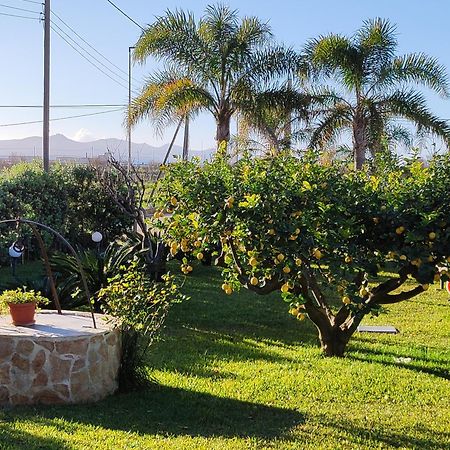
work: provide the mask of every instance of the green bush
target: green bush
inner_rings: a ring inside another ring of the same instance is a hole
[[[159,208],[155,215],[154,226],[159,228],[173,255],[181,250],[201,260],[207,252],[217,252],[217,263],[223,266],[224,283],[222,287],[228,295],[242,285],[262,295],[279,289],[291,312],[299,319],[310,318],[316,325],[323,350],[328,355],[342,355],[350,338],[365,315],[379,312],[383,305],[406,300],[426,290],[429,284],[438,279],[437,267],[450,262],[450,156],[435,158],[427,169],[418,160],[404,166],[392,163],[380,173],[354,172],[338,163],[327,166],[300,160],[287,154],[268,159],[243,159],[233,166],[221,156],[203,166],[196,162],[178,163],[170,166],[161,185]],[[193,268],[185,257],[181,268],[185,274]],[[417,283],[414,287],[400,292],[409,278]],[[160,218],[165,211],[172,212],[171,218]]]
[[[134,388],[146,382],[148,378],[145,372],[145,355],[158,333],[165,319],[170,306],[175,302],[179,302],[185,298],[180,292],[174,276],[168,274],[164,275],[162,283],[151,280],[140,263],[136,260],[127,265],[122,267],[121,273],[109,280],[109,284],[99,292],[98,296],[103,306],[104,312],[109,315],[121,332],[122,344],[122,358],[119,373],[119,388],[126,391]]]
[[[0,219],[13,219],[17,217],[21,217],[43,223],[58,231],[74,243],[90,244],[90,233],[95,230],[101,231],[106,240],[111,240],[131,226],[130,219],[111,201],[110,197],[98,180],[95,168],[89,166],[71,165],[53,165],[50,173],[45,173],[40,166],[35,163],[14,165],[11,169],[2,170],[0,181]],[[3,240],[0,244],[3,247],[15,240],[15,233],[5,226],[1,229]],[[54,238],[44,232],[44,237],[48,245],[52,243]],[[26,236],[31,236],[31,232],[25,225],[21,233]]]

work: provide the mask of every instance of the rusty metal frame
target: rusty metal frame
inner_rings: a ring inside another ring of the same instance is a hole
[[[47,225],[31,220],[20,218],[12,219],[0,220],[0,224],[25,224],[29,225],[38,241],[50,283],[50,285],[57,309],[59,314],[62,314],[61,308],[57,294],[51,269],[48,260],[48,256],[41,236],[36,227],[46,230],[56,236],[68,249],[71,252],[75,259],[79,269],[83,285],[85,291],[93,322],[94,329],[97,329],[96,322],[91,300],[91,295],[89,290],[85,273],[80,259],[74,247],[57,231]]]

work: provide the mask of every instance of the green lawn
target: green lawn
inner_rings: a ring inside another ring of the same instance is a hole
[[[156,344],[148,360],[158,385],[145,391],[119,395],[94,405],[59,407],[19,408],[0,412],[0,449],[239,449],[243,448],[304,449],[450,449],[450,305],[447,294],[434,288],[409,302],[390,307],[389,314],[365,322],[394,325],[402,332],[397,335],[358,335],[352,340],[346,359],[322,358],[317,346],[316,333],[310,323],[296,321],[287,314],[287,307],[277,295],[260,297],[246,291],[227,297],[219,291],[219,270],[200,267],[187,279],[186,290],[193,299],[173,308],[161,341]]]

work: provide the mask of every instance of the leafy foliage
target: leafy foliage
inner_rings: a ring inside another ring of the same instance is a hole
[[[291,101],[291,91],[277,85],[278,79],[295,73],[298,65],[298,57],[294,51],[274,44],[269,26],[255,17],[238,18],[238,12],[223,5],[207,6],[203,16],[197,21],[193,14],[178,10],[173,12],[169,11],[146,28],[137,43],[134,55],[136,61],[143,63],[151,55],[165,63],[164,69],[148,78],[139,96],[134,99],[128,115],[128,123],[131,127],[143,118],[151,117],[159,130],[187,115],[194,116],[201,111],[209,111],[214,117],[217,124],[216,141],[221,142],[230,140],[230,119],[237,111],[254,112],[265,106],[264,101],[280,106]]]
[[[328,105],[320,115],[310,142],[311,147],[320,147],[335,140],[341,131],[346,129],[352,132],[356,168],[361,167],[369,150],[373,154],[382,149],[386,142],[396,142],[408,135],[407,130],[396,122],[398,118],[405,119],[416,126],[421,133],[430,133],[441,138],[447,146],[450,140],[450,128],[446,121],[437,117],[428,109],[425,98],[420,91],[415,90],[417,85],[427,87],[443,97],[449,97],[449,88],[448,79],[445,68],[435,59],[422,53],[414,53],[400,56],[396,56],[397,44],[396,28],[388,20],[378,19],[365,21],[363,25],[352,37],[331,34],[308,41],[304,51],[304,62],[301,72],[302,78],[311,80],[312,92],[328,100]],[[338,85],[338,91],[329,85]]]
[[[128,265],[121,268],[121,272],[109,280],[109,284],[98,293],[103,305],[104,312],[110,316],[121,332],[122,340],[122,358],[119,373],[119,385],[122,390],[129,390],[140,385],[147,379],[144,366],[144,357],[148,349],[156,337],[164,321],[171,303],[180,301],[185,298],[180,292],[174,277],[168,274],[163,276],[163,282],[156,282],[150,279],[136,259]]]
[[[38,164],[19,164],[3,171],[0,183],[0,217],[7,219],[22,217],[43,223],[57,230],[72,242],[83,243],[90,242],[90,233],[95,230],[100,230],[106,239],[112,239],[123,232],[131,223],[130,219],[111,201],[108,194],[99,182],[94,168],[83,166],[53,166],[51,173],[45,173]],[[15,239],[6,227],[1,231],[4,238],[3,247]],[[44,234],[47,244],[52,244],[52,237]],[[25,226],[22,231],[27,237],[30,232]]]
[[[100,305],[96,296],[100,290],[108,285],[109,280],[121,272],[121,268],[135,258],[138,258],[147,251],[141,247],[141,241],[137,235],[132,232],[119,238],[110,243],[104,252],[100,252],[91,250],[82,250],[78,254],[89,290],[94,299],[94,306],[97,311],[100,311]],[[56,282],[59,295],[63,298],[59,299],[65,308],[70,309],[88,304],[79,265],[74,256],[62,253],[57,253],[51,257],[50,261],[51,267],[56,275]]]
[[[244,159],[232,166],[221,156],[201,166],[195,162],[174,164],[168,169],[160,194],[160,208],[172,211],[172,218],[154,221],[174,255],[180,250],[201,260],[206,252],[216,252],[219,264],[224,266],[223,290],[230,294],[242,285],[260,294],[280,290],[292,313],[303,320],[307,315],[318,328],[324,351],[328,354],[342,354],[348,341],[362,319],[368,313],[377,313],[383,305],[406,300],[426,290],[429,284],[438,279],[438,266],[447,264],[450,256],[450,202],[447,191],[450,181],[450,160],[448,156],[435,159],[427,169],[416,161],[405,167],[392,165],[388,172],[377,174],[348,171],[340,165],[323,166],[282,155],[269,159]],[[409,277],[416,280],[417,286],[407,291],[397,291]],[[380,276],[381,271],[392,273],[392,277],[385,281]],[[337,305],[333,301],[332,290],[340,300]],[[188,271],[184,260],[182,270]]]
[[[38,305],[44,305],[49,303],[48,299],[33,290],[27,290],[22,288],[18,288],[13,290],[7,290],[3,291],[0,295],[0,311],[4,312],[6,307],[9,303],[16,304],[35,303]]]

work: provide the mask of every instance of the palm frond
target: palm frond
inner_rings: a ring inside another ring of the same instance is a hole
[[[400,82],[413,83],[426,86],[433,90],[443,97],[448,97],[450,94],[450,90],[448,78],[445,67],[439,63],[436,59],[421,53],[415,53],[397,57],[392,62],[391,66],[387,68],[386,72],[383,77],[387,82]]]
[[[396,26],[392,24],[387,20],[379,18],[363,21],[363,25],[355,34],[354,39],[357,46],[361,49],[365,56],[365,68],[369,71],[373,71],[374,65],[378,67],[382,67],[391,61],[394,56],[397,45],[397,39]]]
[[[443,139],[447,146],[450,144],[450,127],[447,121],[441,119],[432,114],[426,105],[426,101],[422,93],[412,90],[398,90],[386,98],[383,106],[388,113],[395,117],[402,117],[410,121],[417,127],[419,131],[424,131],[435,135]]]
[[[151,119],[156,126],[157,131],[161,131],[165,127],[178,121],[182,117],[189,113],[191,117],[201,110],[209,110],[214,112],[215,102],[209,92],[189,78],[173,76],[169,72],[165,71],[149,79],[142,90],[141,94],[133,99],[130,108],[128,112],[127,121],[128,126],[135,126],[137,122],[145,118]]]
[[[343,129],[348,128],[351,124],[352,117],[347,104],[339,104],[334,108],[325,113],[314,128],[311,135],[309,146],[311,149],[320,148],[327,144],[333,143],[343,130]]]
[[[264,48],[253,52],[251,58],[247,58],[245,69],[240,78],[250,78],[255,84],[268,82],[279,77],[286,77],[293,76],[298,72],[301,62],[300,55],[291,48],[287,48],[283,46],[279,45]]]
[[[257,47],[265,44],[269,42],[270,38],[273,36],[271,30],[270,26],[266,23],[261,22],[258,18],[254,17],[244,17],[239,27],[236,32],[236,40],[238,45],[244,46],[244,48]]]
[[[186,13],[180,9],[173,12],[167,11],[165,16],[158,17],[156,21],[144,30],[136,44],[133,54],[134,60],[140,63],[144,63],[149,56],[153,56],[159,59],[174,62],[186,69],[203,67],[206,50],[206,45],[199,34],[195,19],[192,13]]]

